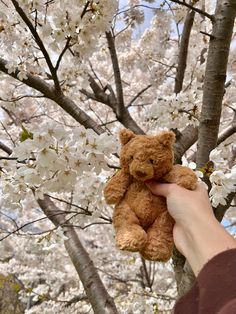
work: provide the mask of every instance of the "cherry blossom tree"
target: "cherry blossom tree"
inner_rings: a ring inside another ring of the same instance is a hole
[[[179,296],[189,289],[195,279],[185,258],[175,249],[172,260],[165,264],[146,261],[137,254],[120,252],[115,246],[112,225],[112,209],[105,204],[102,192],[105,183],[119,168],[119,153],[118,132],[123,126],[138,134],[155,134],[163,128],[170,128],[176,133],[175,162],[189,166],[208,184],[210,198],[217,218],[220,222],[224,217],[229,229],[234,233],[235,216],[236,148],[234,143],[236,126],[235,87],[235,35],[234,24],[236,12],[235,0],[215,1],[196,0],[184,1],[171,0],[161,1],[130,1],[124,5],[113,0],[87,1],[72,1],[0,0],[0,136],[0,193],[1,211],[0,232],[1,248],[0,271],[3,277],[14,279],[18,296],[25,313],[153,313],[170,312]]]

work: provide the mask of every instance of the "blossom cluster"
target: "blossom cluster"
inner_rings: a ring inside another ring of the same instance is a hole
[[[225,205],[227,204],[226,200],[229,194],[236,191],[236,164],[230,169],[225,160],[222,156],[221,150],[216,148],[210,154],[210,159],[214,164],[214,170],[210,176],[210,181],[212,186],[209,193],[212,204],[215,208],[219,205]]]
[[[117,2],[112,0],[90,1],[86,1],[82,0],[78,1],[47,1],[46,3],[35,0],[21,0],[18,5],[25,15],[34,30],[33,36],[18,13],[17,15],[11,3],[7,7],[4,2],[0,2],[0,28],[1,36],[0,40],[1,52],[0,56],[4,56],[8,51],[12,51],[8,59],[7,69],[9,74],[13,73],[18,69],[18,79],[21,80],[27,79],[27,73],[47,76],[48,71],[46,67],[48,63],[47,57],[41,46],[43,45],[54,67],[55,67],[66,45],[70,48],[71,58],[78,61],[71,63],[70,69],[74,69],[76,74],[83,73],[83,66],[80,71],[81,61],[89,56],[95,51],[99,37],[103,33],[108,30],[111,24],[112,18],[117,9]],[[59,75],[61,80],[66,80],[67,78],[62,71]],[[40,40],[36,39],[36,44],[33,37],[43,39],[43,43],[40,47]],[[65,61],[68,68],[69,63]]]
[[[91,130],[87,130],[81,126],[74,129],[66,130],[56,123],[49,125],[45,125],[42,131],[34,130],[27,131],[31,136],[14,148],[11,157],[17,160],[2,161],[1,165],[3,169],[2,185],[2,199],[6,201],[10,199],[12,206],[16,205],[25,198],[27,194],[32,190],[34,191],[36,198],[43,198],[44,193],[75,192],[75,194],[90,196],[90,201],[92,201],[92,193],[95,198],[98,194],[93,188],[102,190],[97,185],[101,185],[104,180],[102,177],[98,177],[102,170],[109,170],[107,163],[107,158],[117,150],[117,140],[105,133],[99,136]],[[84,197],[81,197],[82,204]],[[87,188],[91,185],[91,189]]]
[[[150,108],[148,115],[148,119],[153,123],[153,126],[181,129],[187,125],[192,125],[197,126],[199,123],[199,118],[200,108],[202,93],[197,90],[188,90],[190,91],[180,93],[176,95],[172,93],[170,96],[162,94],[160,90],[154,104]]]

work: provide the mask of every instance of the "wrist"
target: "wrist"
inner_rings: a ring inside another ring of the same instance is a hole
[[[181,249],[183,253],[189,262],[196,276],[204,265],[212,258],[216,255],[224,251],[232,248],[236,248],[236,241],[231,235],[227,233],[213,215],[206,220],[194,222],[192,225],[190,224],[184,229],[185,239],[183,245]]]

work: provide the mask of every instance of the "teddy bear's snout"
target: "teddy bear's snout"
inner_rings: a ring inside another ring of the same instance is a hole
[[[130,172],[131,175],[136,179],[140,181],[144,181],[150,179],[152,179],[154,175],[154,170],[152,165],[151,164],[143,163],[138,160],[136,160],[134,159],[131,163],[129,168]]]
[[[154,174],[152,169],[138,169],[140,170],[135,170],[131,171],[131,174],[138,180],[145,181],[145,180],[153,178],[153,174]]]
[[[143,178],[147,176],[147,173],[140,171],[136,171],[135,173],[137,177]]]

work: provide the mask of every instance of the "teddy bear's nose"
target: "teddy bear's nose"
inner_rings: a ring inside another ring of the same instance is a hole
[[[147,174],[144,172],[141,171],[137,171],[135,172],[137,176],[142,178],[146,176]]]

